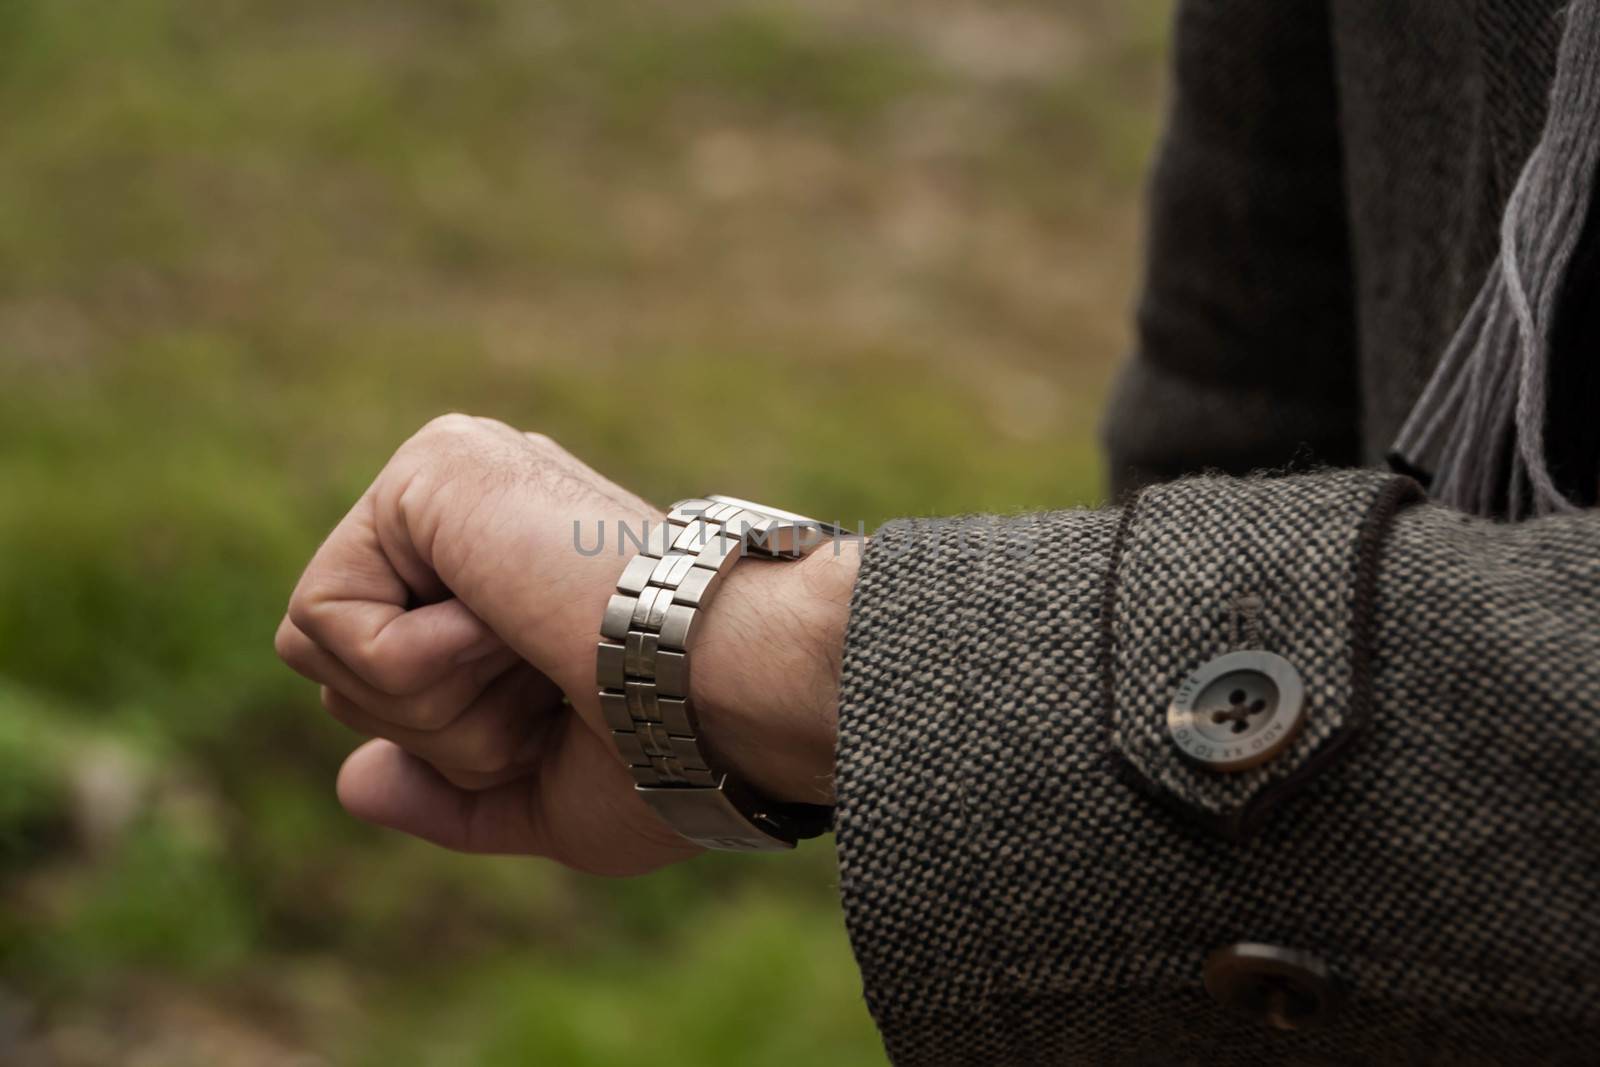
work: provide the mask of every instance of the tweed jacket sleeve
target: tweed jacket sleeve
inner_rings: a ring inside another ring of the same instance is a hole
[[[1125,507],[1002,518],[892,521],[870,543],[854,598],[844,657],[836,825],[845,911],[869,1003],[896,1064],[1584,1062],[1600,1032],[1600,516],[1591,513],[1496,526],[1418,500],[1413,483],[1390,474],[1355,470],[1268,478],[1196,478],[1148,489]],[[1267,649],[1291,661],[1305,680],[1306,722],[1293,746],[1263,767],[1227,776],[1188,764],[1164,736],[1165,706],[1188,673],[1210,658],[1244,647]],[[1221,1009],[1202,988],[1203,961],[1218,948],[1241,942],[1277,945],[1320,958],[1343,990],[1343,1011],[1322,1029],[1279,1032]]]

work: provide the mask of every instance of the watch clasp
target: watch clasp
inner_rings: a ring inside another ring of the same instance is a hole
[[[710,849],[738,851],[783,851],[795,848],[795,841],[783,834],[773,817],[763,811],[753,797],[740,790],[724,774],[715,787],[636,786],[636,791],[674,830],[695,843]]]

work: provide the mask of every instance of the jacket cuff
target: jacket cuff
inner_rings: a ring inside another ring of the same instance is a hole
[[[1170,837],[1195,822],[1233,837],[1252,831],[1266,810],[1338,756],[1369,717],[1378,561],[1391,517],[1420,492],[1407,478],[1353,470],[1306,477],[1190,480],[1149,490],[1127,507],[1021,516],[890,522],[868,543],[854,595],[842,663],[836,829],[844,911],[869,1002],[893,1058],[916,1059],[923,1022],[1023,990],[1050,988],[1053,996],[1099,996],[1109,984],[1104,971],[1077,973],[1056,964],[1060,949],[1033,941],[1040,926],[1089,936],[1076,923],[1117,925],[1116,901],[1098,895],[1119,863],[1147,868],[1145,849],[1123,856],[1117,843]],[[1305,685],[1305,720],[1292,746],[1258,770],[1226,775],[1187,765],[1167,733],[1167,707],[1187,676],[1209,660],[1242,647],[1261,647],[1293,663]],[[1193,981],[1187,954],[1124,957],[1113,986],[1158,986]],[[1157,794],[1191,818],[1149,820],[1142,794]],[[932,960],[962,961],[930,973]]]
[[[885,1025],[894,1018],[952,1009],[982,997],[995,971],[1017,952],[993,931],[1030,929],[1032,918],[1018,888],[1048,876],[1025,854],[994,855],[996,842],[1041,839],[1043,858],[1066,846],[1061,833],[1084,805],[1084,783],[1070,771],[1086,754],[1081,726],[1100,687],[1101,620],[1120,512],[1109,509],[1013,517],[894,521],[880,528],[868,544],[854,593],[842,664],[835,828],[845,915],[870,1004],[896,1059],[919,1028]],[[922,961],[944,957],[980,965],[947,968],[924,982]]]

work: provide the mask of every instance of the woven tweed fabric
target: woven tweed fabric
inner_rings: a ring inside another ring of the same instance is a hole
[[[1258,478],[1229,483],[1215,478],[1195,478],[1149,489],[1134,503],[1128,537],[1119,555],[1110,624],[1111,741],[1133,769],[1177,800],[1230,827],[1238,827],[1250,804],[1304,769],[1338,734],[1359,728],[1357,713],[1365,709],[1366,693],[1358,694],[1356,639],[1369,620],[1356,617],[1370,610],[1356,577],[1359,567],[1373,565],[1380,521],[1397,500],[1396,488],[1411,498],[1415,483],[1376,471],[1352,470],[1330,473],[1308,494],[1304,479]],[[1194,766],[1179,755],[1168,736],[1166,710],[1173,693],[1190,673],[1218,655],[1247,648],[1264,649],[1289,659],[1306,681],[1302,726],[1289,750],[1254,770],[1224,774]]]
[[[1129,785],[1108,759],[1102,626],[1129,606],[1106,594],[1121,515],[1115,508],[1004,519],[890,522],[868,547],[852,608],[842,679],[837,829],[845,910],[870,1006],[896,1064],[1590,1063],[1600,1042],[1600,657],[1600,523],[1588,514],[1497,526],[1422,503],[1395,515],[1374,577],[1371,721],[1346,758],[1321,770],[1247,842],[1224,839]],[[1281,1034],[1223,1013],[1200,988],[1201,961],[1214,949],[1246,940],[1316,953],[1349,990],[1345,1011],[1325,1030]],[[1303,510],[1297,528],[1262,523],[1240,551],[1264,558],[1328,536],[1324,524],[1359,524],[1346,475],[1281,478],[1278,484],[1331,507]],[[1227,516],[1260,497],[1257,483],[1213,478],[1182,489],[1189,510]],[[1121,654],[1169,660],[1174,674],[1204,654],[1189,635],[1154,633]],[[1181,543],[1186,523],[1170,514],[1148,529],[1135,513],[1125,533],[1129,544]],[[1308,605],[1338,598],[1331,570],[1284,571],[1309,585],[1279,594]],[[1194,566],[1187,577],[1202,601],[1225,595],[1218,567]],[[963,541],[1031,545],[1026,555],[950,549]],[[1321,624],[1284,617],[1288,640]]]

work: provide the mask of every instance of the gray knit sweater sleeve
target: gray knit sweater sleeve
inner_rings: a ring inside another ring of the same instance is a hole
[[[1146,490],[1125,508],[1000,518],[893,521],[870,542],[854,598],[843,664],[837,831],[844,905],[869,1004],[896,1064],[1565,1062],[1600,1036],[1600,517],[1571,515],[1496,526],[1420,501],[1411,482],[1382,472],[1349,470],[1272,478],[1193,478]],[[1305,681],[1306,720],[1293,746],[1263,767],[1227,776],[1186,763],[1164,735],[1165,707],[1185,677],[1207,660],[1243,646],[1269,650],[1292,662]],[[1342,1012],[1323,1029],[1279,1032],[1223,1012],[1202,989],[1202,963],[1215,949],[1242,941],[1283,946],[1318,957],[1344,992]]]
[[[1356,325],[1340,128],[1327,13],[1322,2],[1260,3],[1188,0],[1180,5],[1174,43],[1174,93],[1151,183],[1144,290],[1138,307],[1138,344],[1111,397],[1104,428],[1115,492],[1205,468],[1240,474],[1258,469],[1361,463]]]

